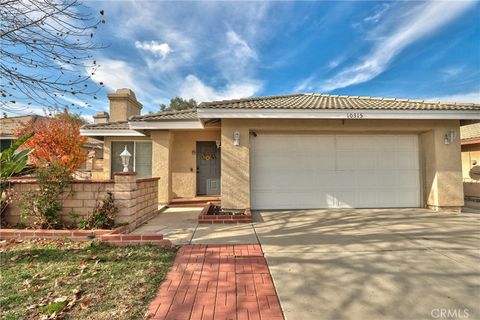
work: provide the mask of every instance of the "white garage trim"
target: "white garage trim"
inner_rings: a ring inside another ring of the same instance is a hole
[[[299,209],[322,208],[367,208],[398,207],[420,207],[421,195],[418,135],[354,135],[348,134],[342,135],[312,134],[308,135],[284,134],[258,134],[258,137],[251,137],[251,174],[251,197],[252,209]]]

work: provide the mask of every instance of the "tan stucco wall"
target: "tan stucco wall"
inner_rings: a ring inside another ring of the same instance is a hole
[[[174,139],[172,158],[172,194],[173,198],[182,197],[194,197],[196,194],[196,141],[213,141],[220,140],[220,129],[208,129],[206,130],[173,131]]]
[[[152,177],[160,177],[159,186],[158,199],[159,203],[168,203],[172,198],[181,197],[194,197],[196,194],[196,141],[213,141],[220,140],[220,128],[216,129],[194,130],[184,130],[172,131],[162,130],[152,131],[149,137],[106,137],[104,145],[104,161],[103,166],[104,170],[101,174],[97,174],[95,178],[100,179],[109,179],[111,167],[111,141],[143,141],[147,140],[152,141]]]
[[[444,134],[450,130],[456,130],[459,137],[459,121],[453,120],[323,120],[298,120],[222,119],[222,207],[227,208],[250,208],[250,162],[250,132],[309,132],[338,134],[343,133],[415,133],[420,135],[421,182],[423,189],[423,201],[425,206],[438,207],[456,207],[463,206],[462,174],[460,152],[460,143],[458,138],[450,145],[444,145]],[[233,146],[233,134],[236,130],[241,133],[240,146]]]

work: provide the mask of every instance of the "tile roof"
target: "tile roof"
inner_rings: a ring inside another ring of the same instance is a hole
[[[98,130],[111,129],[115,130],[116,129],[120,130],[125,129],[129,129],[129,126],[127,121],[119,121],[117,122],[113,122],[94,124],[87,124],[81,127],[82,130]]]
[[[14,137],[14,131],[19,128],[31,122],[35,122],[40,120],[46,118],[45,116],[35,115],[24,115],[26,116],[5,117],[0,119],[0,137]]]
[[[477,123],[466,125],[460,127],[460,135],[462,140],[471,139],[476,139],[480,138],[480,122],[478,123]]]
[[[131,121],[162,121],[164,120],[169,121],[173,121],[177,120],[181,121],[198,120],[196,109],[185,109],[187,110],[166,111],[150,114],[141,115],[137,116],[133,116],[128,119]]]
[[[218,108],[225,109],[346,109],[399,110],[477,110],[480,112],[480,104],[468,103],[452,103],[394,98],[384,98],[353,96],[345,96],[321,94],[300,94],[279,95],[275,96],[256,97],[241,99],[207,102],[203,102],[199,106],[200,109]]]

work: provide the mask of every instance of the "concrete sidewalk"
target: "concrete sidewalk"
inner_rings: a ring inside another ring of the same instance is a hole
[[[156,233],[163,234],[165,239],[171,240],[174,245],[195,244],[258,244],[258,240],[251,223],[245,224],[197,224],[197,218],[203,208],[168,208],[133,231],[132,234],[143,233]]]

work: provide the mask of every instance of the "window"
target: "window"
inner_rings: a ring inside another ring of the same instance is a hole
[[[0,151],[3,151],[7,149],[13,144],[14,140],[10,139],[0,139]]]
[[[123,171],[123,167],[122,162],[120,157],[120,153],[125,149],[125,145],[132,156],[129,163],[129,171],[133,171],[136,172],[138,177],[152,177],[152,142],[130,141],[113,141],[111,147],[111,174],[113,178],[113,172],[119,172]]]

